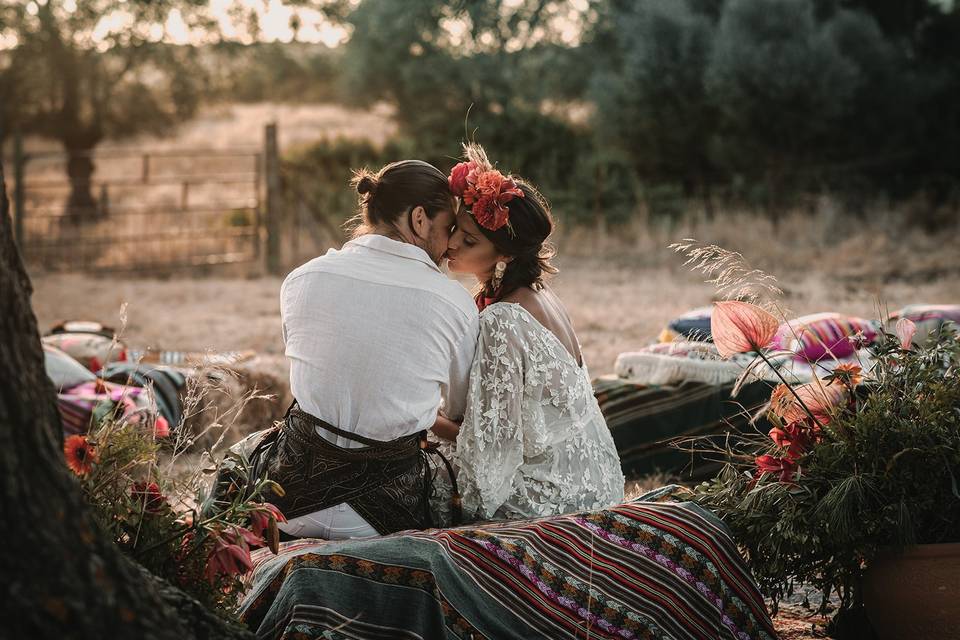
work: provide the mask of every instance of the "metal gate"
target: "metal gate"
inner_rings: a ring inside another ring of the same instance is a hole
[[[265,149],[254,147],[225,149],[139,150],[120,148],[100,148],[88,156],[96,168],[89,181],[66,178],[67,156],[60,152],[15,153],[14,161],[14,223],[20,250],[29,266],[55,270],[163,272],[200,266],[260,261],[264,232],[264,193]],[[275,148],[266,153],[275,157]]]

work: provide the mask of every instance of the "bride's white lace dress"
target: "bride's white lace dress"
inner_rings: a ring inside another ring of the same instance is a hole
[[[470,376],[468,405],[455,446],[445,447],[455,464],[465,520],[537,517],[605,507],[623,501],[624,480],[617,451],[594,396],[586,366],[579,366],[557,337],[517,303],[498,302],[481,312],[479,343]]]

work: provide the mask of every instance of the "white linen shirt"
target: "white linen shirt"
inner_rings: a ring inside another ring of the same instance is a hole
[[[465,287],[447,277],[420,247],[373,234],[362,236],[291,271],[281,287],[281,313],[285,353],[290,361],[290,390],[302,410],[343,430],[385,442],[431,428],[441,407],[448,416],[458,418],[464,414],[470,370],[476,348],[479,326],[477,307]],[[343,447],[362,446],[318,428],[318,433]],[[312,527],[298,532],[293,521],[285,530],[295,535],[323,535]],[[322,511],[303,518],[320,525]]]

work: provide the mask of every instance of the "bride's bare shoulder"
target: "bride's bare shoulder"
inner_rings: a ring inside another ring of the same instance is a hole
[[[549,308],[542,297],[542,292],[534,290],[528,287],[523,287],[516,290],[503,298],[503,302],[517,303],[541,323],[545,328],[551,325],[551,319],[549,313]]]

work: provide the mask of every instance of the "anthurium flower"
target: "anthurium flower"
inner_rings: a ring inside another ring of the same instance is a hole
[[[64,453],[67,466],[78,476],[84,476],[90,472],[94,463],[98,457],[95,446],[83,435],[73,435],[66,438],[64,445]]]
[[[770,411],[784,422],[789,423],[806,420],[810,415],[822,424],[829,423],[837,408],[843,405],[849,397],[849,389],[844,385],[830,385],[821,380],[815,381],[796,386],[792,390],[782,383],[775,388],[771,396],[770,405]]]
[[[908,318],[905,317],[898,320],[896,324],[896,334],[900,341],[902,349],[906,350],[910,349],[913,338],[916,332],[916,326],[914,322]]]
[[[795,460],[788,458],[780,458],[770,455],[762,455],[757,457],[755,461],[761,474],[774,473],[779,474],[779,480],[782,482],[791,482],[799,466]]]
[[[711,335],[720,355],[726,358],[738,353],[761,350],[770,344],[779,327],[779,323],[773,315],[756,305],[739,301],[723,301],[715,304],[711,317]]]

